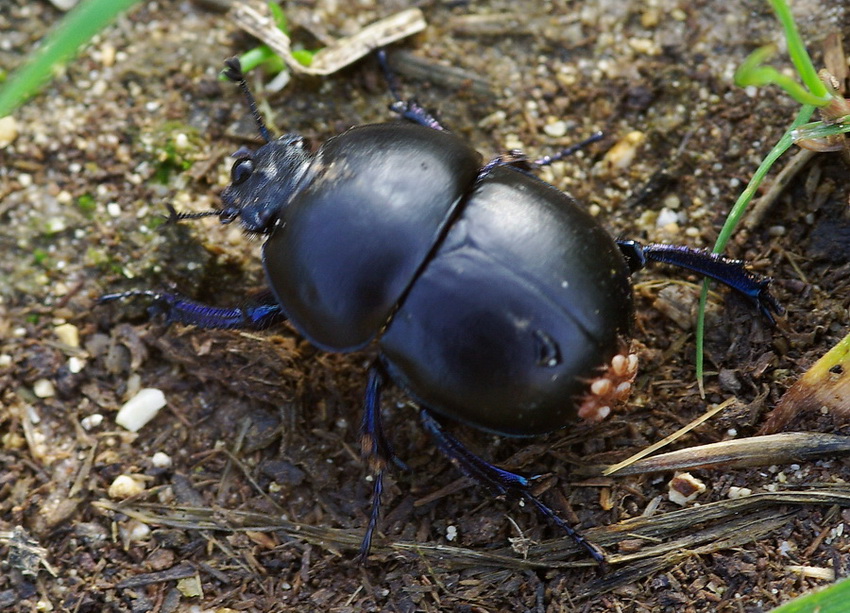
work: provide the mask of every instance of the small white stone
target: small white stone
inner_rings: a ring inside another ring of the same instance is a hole
[[[79,347],[79,329],[72,324],[65,323],[55,327],[54,332],[61,342],[71,347]]]
[[[52,382],[47,379],[38,379],[33,386],[33,393],[39,398],[47,398],[55,396],[55,388]]]
[[[143,522],[135,519],[131,519],[121,523],[119,527],[119,532],[124,546],[127,547],[133,543],[142,542],[147,541],[150,537],[151,530],[150,526]]]
[[[636,157],[639,147],[643,144],[646,139],[646,135],[638,131],[632,131],[619,140],[604,156],[603,161],[606,167],[610,170],[616,172],[622,172],[630,166]]]
[[[678,214],[674,211],[665,207],[661,209],[656,220],[656,228],[663,228],[668,225],[678,223]]]
[[[128,475],[119,475],[110,486],[108,490],[108,494],[111,498],[118,499],[125,499],[138,494],[142,493],[145,489],[144,483]]]
[[[0,118],[0,149],[4,148],[16,140],[18,133],[17,123],[14,117],[10,116]]]
[[[172,461],[171,457],[167,454],[163,452],[156,452],[151,459],[152,465],[157,468],[167,468],[172,465]]]
[[[751,495],[752,491],[750,488],[734,486],[730,486],[728,493],[728,499],[737,499],[746,497]]]
[[[115,420],[117,424],[132,432],[136,432],[154,418],[158,412],[166,403],[165,396],[161,390],[153,388],[144,388],[120,408]]]
[[[453,525],[449,525],[446,529],[446,539],[451,542],[457,538],[457,527]]]
[[[68,368],[71,373],[75,374],[81,372],[85,365],[85,361],[75,356],[73,356],[68,359]]]
[[[81,425],[84,429],[88,431],[100,426],[104,419],[104,415],[97,413],[84,417],[81,421]]]
[[[565,136],[567,132],[568,127],[566,122],[562,120],[557,120],[553,122],[548,124],[543,127],[543,131],[549,136],[553,138],[560,138]]]

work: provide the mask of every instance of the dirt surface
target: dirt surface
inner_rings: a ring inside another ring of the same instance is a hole
[[[502,439],[462,428],[456,432],[485,457],[527,474],[552,474],[541,486],[541,496],[613,556],[605,575],[533,510],[496,498],[465,480],[434,450],[401,392],[386,396],[387,431],[410,471],[391,470],[385,484],[384,513],[372,557],[364,566],[353,560],[367,517],[371,484],[358,454],[358,419],[371,351],[344,356],[320,353],[287,328],[263,333],[200,330],[148,320],[143,301],[98,306],[98,295],[127,289],[174,288],[195,299],[230,306],[263,286],[258,242],[212,219],[162,228],[164,202],[189,211],[213,208],[228,176],[227,155],[256,137],[237,88],[216,78],[224,59],[255,44],[207,3],[147,2],[104,33],[40,95],[16,113],[19,135],[0,155],[0,607],[25,611],[763,611],[848,572],[850,549],[845,531],[850,465],[838,456],[769,466],[691,471],[708,488],[684,512],[666,498],[670,472],[626,477],[592,477],[586,466],[616,462],[683,426],[714,404],[735,397],[735,405],[674,444],[677,449],[754,434],[785,390],[847,331],[850,275],[847,168],[837,156],[820,155],[805,167],[756,229],[738,233],[727,251],[775,278],[772,290],[788,311],[773,330],[745,302],[719,289],[709,319],[705,400],[695,383],[693,334],[669,315],[692,307],[697,280],[659,266],[636,276],[641,369],[630,408],[597,427],[580,426],[530,441]],[[592,2],[422,2],[429,29],[399,46],[393,59],[403,86],[487,157],[509,147],[540,157],[603,129],[605,140],[544,172],[543,177],[585,202],[615,236],[710,247],[733,201],[796,113],[796,105],[774,87],[746,93],[730,83],[733,71],[754,47],[782,37],[765,1]],[[280,94],[260,93],[262,110],[276,130],[301,132],[313,146],[352,125],[388,120],[386,87],[373,59],[326,78],[294,78]],[[407,2],[289,2],[297,40],[308,47],[406,7]],[[45,1],[6,0],[0,8],[0,67],[11,71],[61,14]],[[850,35],[844,1],[795,2],[796,20],[818,63],[827,34]],[[115,424],[117,409],[142,387],[162,389],[168,405],[135,435]],[[798,415],[794,430],[842,433],[828,414]],[[124,500],[115,483],[122,474],[140,491]],[[427,67],[418,77],[411,56]]]

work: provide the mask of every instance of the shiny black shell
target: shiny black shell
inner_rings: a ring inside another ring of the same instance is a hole
[[[301,187],[281,211],[279,226],[272,232],[263,249],[263,260],[269,283],[288,318],[314,344],[329,351],[351,351],[368,344],[385,325],[477,178],[481,156],[457,136],[409,123],[361,125],[327,141],[313,157],[308,170],[309,183]]]
[[[353,351],[377,339],[381,361],[395,383],[435,412],[475,427],[507,435],[532,435],[559,429],[575,419],[577,407],[592,381],[622,348],[633,317],[630,271],[616,243],[597,221],[568,196],[530,174],[509,165],[498,165],[482,174],[480,155],[457,136],[418,125],[401,123],[360,126],[326,142],[314,156],[302,152],[257,154],[257,171],[270,186],[275,168],[287,159],[286,175],[298,178],[276,194],[274,225],[262,253],[269,284],[287,317],[309,341],[328,351]],[[225,199],[267,214],[256,191],[234,188]]]
[[[577,402],[588,390],[589,383],[621,348],[633,318],[633,303],[629,272],[620,251],[608,233],[570,197],[533,176],[508,167],[497,167],[476,185],[434,256],[420,275],[379,342],[388,369],[393,379],[435,412],[477,427],[506,435],[532,435],[555,430],[575,420]]]

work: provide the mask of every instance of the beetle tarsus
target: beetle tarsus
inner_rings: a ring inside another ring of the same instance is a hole
[[[558,516],[555,512],[532,493],[532,482],[534,478],[529,479],[520,475],[497,467],[485,461],[470,451],[457,439],[445,431],[437,419],[426,409],[421,409],[420,414],[421,423],[442,453],[446,455],[458,469],[468,477],[486,486],[498,495],[515,495],[533,504],[541,514],[551,521],[567,534],[577,545],[583,548],[601,565],[605,563],[605,555],[601,548],[588,540],[575,529]]]
[[[211,329],[248,329],[259,330],[266,329],[286,319],[277,301],[271,293],[266,291],[255,298],[254,303],[241,307],[215,307],[187,299],[177,294],[165,293],[148,290],[133,290],[125,292],[103,295],[97,300],[100,304],[129,298],[144,297],[150,299],[149,313],[153,316],[163,316],[168,323],[178,323]]]

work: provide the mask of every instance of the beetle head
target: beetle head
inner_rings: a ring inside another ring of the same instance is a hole
[[[223,190],[221,197],[224,207],[218,214],[222,223],[230,223],[238,217],[246,232],[267,234],[273,230],[279,217],[279,213],[298,189],[310,165],[311,156],[305,149],[304,139],[299,135],[287,134],[262,146],[254,152],[244,147],[233,154],[235,161],[231,170],[231,183]]]

